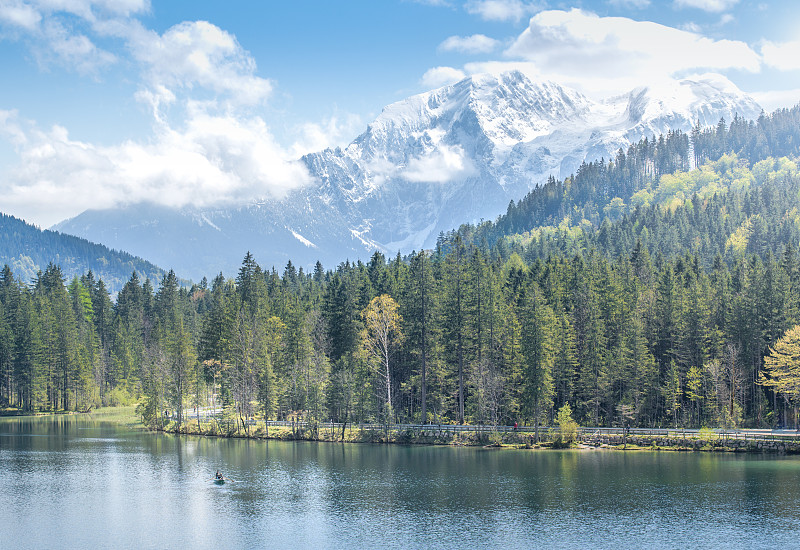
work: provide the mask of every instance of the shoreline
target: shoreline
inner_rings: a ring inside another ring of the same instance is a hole
[[[632,435],[584,434],[578,433],[574,441],[566,444],[561,442],[559,431],[543,429],[537,442],[533,433],[526,431],[451,431],[445,426],[430,425],[415,429],[391,428],[387,429],[363,429],[357,424],[349,424],[343,431],[340,426],[331,427],[324,424],[288,426],[270,426],[269,433],[263,424],[252,426],[246,431],[242,429],[224,429],[221,424],[210,422],[199,425],[196,418],[189,419],[178,429],[173,421],[160,428],[145,426],[135,411],[135,406],[102,407],[89,412],[62,411],[41,413],[0,412],[0,418],[87,416],[125,426],[131,429],[146,430],[172,435],[188,435],[225,438],[288,441],[309,441],[335,443],[361,443],[387,445],[425,445],[530,450],[603,450],[737,453],[800,454],[800,438],[777,438],[757,440],[732,438],[714,433],[680,435],[677,429],[673,435]]]
[[[418,430],[391,429],[387,430],[361,429],[357,424],[344,429],[344,438],[340,429],[333,430],[320,424],[316,430],[306,427],[295,428],[281,427],[271,427],[268,434],[263,424],[255,426],[247,434],[242,429],[222,432],[215,429],[199,429],[195,419],[183,424],[180,430],[173,424],[160,429],[147,428],[165,434],[262,440],[297,441],[410,445],[463,446],[486,448],[532,450],[598,450],[643,451],[742,453],[800,454],[800,439],[786,440],[777,439],[760,441],[722,437],[717,435],[674,437],[658,435],[631,435],[627,436],[578,434],[575,440],[568,444],[561,443],[557,431],[543,430],[537,443],[533,432],[488,432],[464,431],[454,432],[431,425]]]

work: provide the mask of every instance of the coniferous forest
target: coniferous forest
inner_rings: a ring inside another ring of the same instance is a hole
[[[800,173],[796,161],[800,144],[800,108],[749,121],[738,120],[686,136],[678,132],[637,143],[611,160],[587,164],[563,182],[552,179],[525,197],[494,222],[464,226],[440,238],[435,249],[389,259],[376,252],[368,262],[345,262],[333,269],[262,269],[248,252],[233,279],[220,275],[185,288],[172,271],[155,287],[134,273],[113,300],[105,285],[91,273],[68,280],[54,263],[28,284],[16,278],[8,266],[0,273],[0,403],[26,410],[83,410],[100,405],[136,402],[145,421],[157,425],[165,408],[176,412],[179,422],[196,406],[222,405],[240,418],[282,418],[299,415],[318,420],[509,424],[548,424],[566,403],[583,425],[613,425],[624,415],[639,426],[776,426],[796,423],[800,375],[780,359],[800,338],[800,270]]]

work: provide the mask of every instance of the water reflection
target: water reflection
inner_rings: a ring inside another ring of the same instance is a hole
[[[0,547],[67,547],[193,547],[411,547],[523,547],[555,545],[559,547],[772,546],[794,544],[800,531],[800,461],[790,457],[654,452],[513,451],[492,449],[264,441],[167,436],[130,430],[84,417],[0,419],[0,517],[8,518],[0,535]],[[210,479],[217,469],[235,481],[218,487]]]

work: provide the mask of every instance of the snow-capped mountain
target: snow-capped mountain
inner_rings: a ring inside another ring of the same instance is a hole
[[[195,279],[222,271],[232,275],[248,249],[262,265],[282,267],[290,259],[297,265],[311,265],[317,260],[330,267],[346,259],[367,258],[375,249],[393,254],[432,245],[439,233],[469,222],[493,218],[550,175],[562,178],[574,172],[581,162],[613,157],[618,149],[640,139],[678,129],[688,131],[697,123],[704,127],[732,117],[757,118],[762,108],[723,77],[714,75],[678,81],[654,89],[645,87],[599,102],[552,82],[533,82],[519,71],[495,75],[476,75],[449,86],[414,96],[389,106],[346,148],[329,149],[302,157],[316,183],[293,192],[281,200],[264,200],[237,208],[172,210],[147,204],[105,211],[89,211],[57,225],[57,229],[140,255]]]

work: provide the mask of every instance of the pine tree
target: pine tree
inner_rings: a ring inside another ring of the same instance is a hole
[[[406,339],[405,343],[415,365],[416,375],[412,375],[413,385],[419,388],[420,416],[422,424],[427,422],[428,388],[428,367],[430,332],[431,318],[432,320],[431,294],[433,290],[433,275],[429,260],[424,250],[412,256],[410,262],[410,269],[407,290],[401,304],[405,326]]]
[[[40,325],[35,309],[32,296],[27,291],[23,291],[20,295],[13,328],[14,338],[13,366],[17,401],[25,412],[35,411],[45,404],[47,382],[42,362],[42,343]]]
[[[453,251],[447,255],[443,269],[444,278],[442,282],[444,287],[441,291],[444,297],[444,313],[445,317],[444,332],[444,340],[450,364],[455,366],[455,376],[457,388],[457,405],[456,418],[460,424],[464,424],[465,414],[465,362],[466,318],[465,305],[466,287],[465,258],[466,250],[461,239],[457,237],[455,241]]]
[[[16,321],[18,308],[20,300],[20,287],[12,273],[9,266],[5,265],[0,274],[0,385],[0,400],[10,406],[17,400],[15,394],[15,386],[17,382],[14,375],[14,362],[15,342],[14,325]]]
[[[522,349],[524,357],[522,372],[522,399],[523,411],[527,417],[533,420],[536,432],[535,437],[538,442],[538,429],[544,413],[548,412],[552,406],[554,390],[552,373],[554,365],[554,334],[556,320],[551,308],[545,302],[540,290],[535,282],[531,282],[524,293],[521,313],[523,342]]]
[[[602,419],[602,409],[607,388],[607,339],[600,305],[595,285],[595,269],[592,263],[585,264],[579,259],[574,267],[573,294],[574,306],[573,315],[579,358],[578,385],[577,390],[584,415],[590,418],[594,425],[599,425]],[[590,258],[591,263],[596,258]]]

